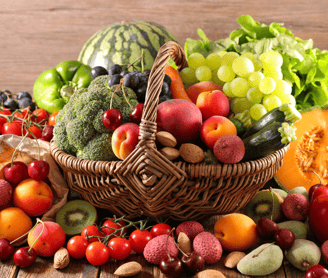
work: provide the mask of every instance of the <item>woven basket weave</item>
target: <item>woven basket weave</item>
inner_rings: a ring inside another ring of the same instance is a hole
[[[280,167],[287,148],[286,147],[264,158],[253,161],[235,164],[229,164],[207,165],[203,163],[194,164],[183,162],[172,162],[164,157],[156,148],[155,140],[157,107],[165,73],[165,67],[171,55],[180,70],[188,65],[181,47],[176,42],[166,42],[159,51],[150,74],[140,129],[139,143],[135,149],[125,160],[108,162],[83,160],[70,155],[58,149],[55,144],[51,141],[51,153],[54,159],[64,171],[64,175],[70,188],[80,193],[81,197],[97,207],[108,209],[115,215],[130,218],[135,218],[141,216],[171,218],[179,221],[190,220],[199,220],[207,216],[234,212],[244,207],[274,174]]]

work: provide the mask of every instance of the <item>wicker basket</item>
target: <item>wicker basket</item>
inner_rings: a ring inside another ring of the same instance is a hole
[[[54,159],[64,171],[64,175],[70,188],[78,192],[85,199],[97,207],[108,209],[115,215],[120,216],[124,215],[128,218],[135,218],[141,216],[171,218],[179,221],[190,220],[199,220],[207,216],[234,212],[244,207],[274,174],[281,166],[283,157],[287,151],[287,147],[280,150],[264,158],[244,163],[232,164],[207,165],[204,163],[192,164],[184,162],[172,162],[165,158],[156,148],[155,140],[157,107],[160,92],[165,74],[165,67],[171,55],[180,70],[187,65],[182,48],[176,42],[167,42],[159,51],[150,74],[144,109],[140,126],[139,143],[133,152],[123,161],[114,161],[110,162],[82,160],[68,154],[58,149],[52,141],[51,146],[51,153]]]

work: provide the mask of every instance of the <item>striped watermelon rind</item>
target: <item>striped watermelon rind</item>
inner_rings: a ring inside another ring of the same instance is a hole
[[[164,27],[156,23],[144,21],[136,21],[136,22],[125,24],[112,24],[100,30],[90,37],[83,47],[77,60],[92,67],[101,66],[107,69],[113,64],[118,64],[122,65],[131,63],[141,56],[143,49],[144,65],[144,69],[151,69],[160,47],[168,41],[173,41],[178,42],[174,35]],[[138,70],[141,70],[141,61],[134,64]]]

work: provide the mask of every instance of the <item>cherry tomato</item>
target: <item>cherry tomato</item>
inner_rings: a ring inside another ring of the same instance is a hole
[[[37,108],[39,109],[34,110],[32,114],[37,116],[35,120],[38,123],[42,124],[46,124],[48,120],[49,116],[49,113],[45,110],[41,108]]]
[[[42,137],[42,132],[40,128],[36,126],[30,126],[28,129],[30,133],[31,133],[38,139]],[[30,138],[32,139],[36,139],[30,134],[26,136]]]
[[[2,109],[4,110],[0,110],[0,114],[5,115],[11,115],[11,113],[10,109],[4,108]]]
[[[97,241],[89,244],[86,250],[86,257],[89,263],[90,263],[97,266],[105,264],[108,260],[110,256],[109,255],[109,248],[104,244],[101,242]]]
[[[88,240],[89,243],[97,241],[99,241],[99,239],[95,237],[96,238],[93,238],[87,239],[87,237],[94,236],[104,237],[105,235],[100,231],[96,225],[89,225],[84,228],[81,234],[82,238],[83,237]]]
[[[165,234],[169,234],[172,228],[171,229],[170,225],[164,223],[161,223],[154,225],[151,230],[150,232],[153,238],[157,236]]]
[[[111,239],[108,244],[108,248],[111,259],[112,258],[115,260],[123,260],[127,258],[130,255],[131,251],[131,246],[129,240],[125,239],[126,238],[115,237]]]
[[[81,259],[85,257],[86,255],[86,250],[89,244],[90,244],[84,237],[80,236],[73,236],[67,243],[67,250],[70,256],[75,259]]]
[[[116,232],[112,229],[111,228],[119,229],[126,226],[126,223],[122,220],[121,219],[118,223],[114,223],[113,220],[114,219],[108,219],[103,223],[102,228],[102,232],[107,235],[109,235],[113,234],[109,239],[113,238],[113,237],[122,235],[126,232],[126,229],[123,229],[122,234],[120,231],[115,233]],[[107,227],[109,228],[106,228]]]
[[[7,122],[3,124],[1,132],[3,135],[6,134],[12,134],[20,136],[22,135],[22,129],[19,123],[17,122]]]
[[[54,112],[49,116],[48,123],[46,124],[54,126],[55,124],[55,119],[59,112]]]
[[[23,119],[27,119],[28,117],[28,110],[24,109],[26,110],[21,110],[14,113],[13,116],[17,118],[14,118],[13,121],[18,122],[22,122]],[[20,119],[15,119],[18,118]]]
[[[137,253],[143,253],[143,251],[146,245],[152,238],[152,236],[150,232],[146,230],[141,230],[137,229],[130,234],[129,240],[132,250],[133,250]]]

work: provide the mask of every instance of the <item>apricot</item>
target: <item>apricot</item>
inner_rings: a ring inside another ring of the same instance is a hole
[[[30,217],[22,210],[20,208],[14,207],[10,207],[0,211],[0,238],[5,238],[10,241],[12,241],[23,235],[29,231],[32,227],[32,221]]]
[[[243,251],[253,246],[256,242],[258,237],[256,230],[256,223],[249,217],[243,214],[237,213],[232,213],[224,216],[217,220],[214,226],[214,234],[219,240],[222,246],[223,250],[230,251]]]
[[[201,81],[189,87],[186,91],[186,92],[188,96],[192,101],[192,102],[196,104],[197,99],[199,94],[200,94],[203,92],[215,90],[221,90],[222,92],[222,87],[210,81]]]

